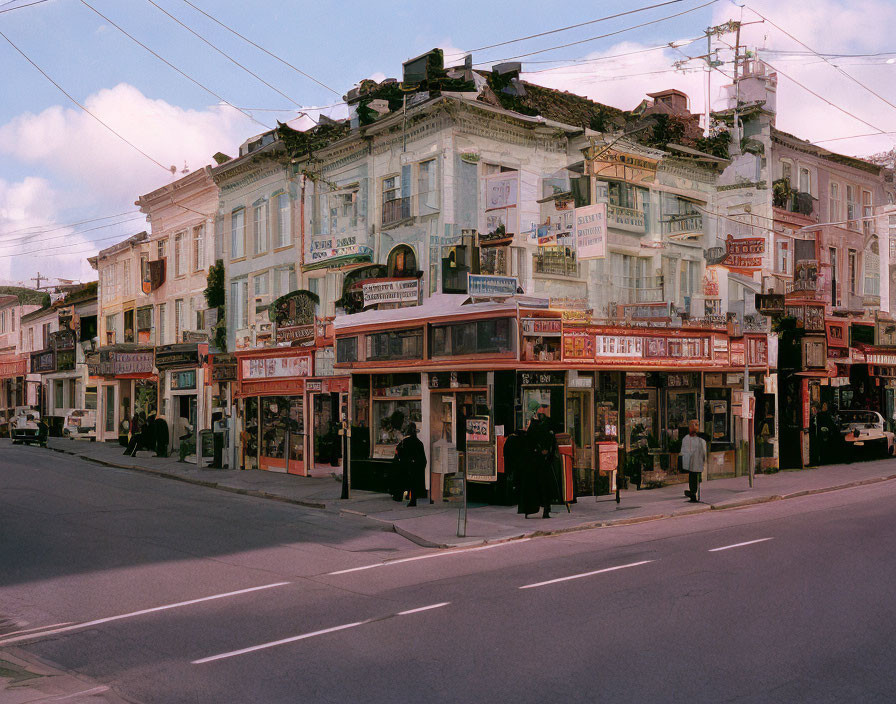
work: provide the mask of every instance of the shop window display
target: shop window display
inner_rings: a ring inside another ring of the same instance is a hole
[[[416,374],[394,374],[373,376],[372,401],[372,432],[373,456],[379,458],[393,458],[398,443],[404,438],[409,422],[420,424],[422,419],[420,375]]]

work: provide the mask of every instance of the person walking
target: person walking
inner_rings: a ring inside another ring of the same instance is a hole
[[[135,411],[130,421],[129,428],[129,440],[123,455],[135,456],[139,447],[141,427],[139,414]]]
[[[423,445],[417,436],[417,431],[415,423],[411,422],[407,425],[406,436],[397,446],[395,457],[403,483],[407,490],[409,495],[408,507],[413,507],[417,505],[417,499],[425,493],[425,473],[427,462]]]
[[[682,441],[681,453],[683,469],[688,472],[689,488],[685,493],[691,502],[698,502],[699,485],[705,465],[707,448],[705,440],[698,435],[699,424],[697,420],[691,420],[689,424],[689,433]]]
[[[556,479],[553,473],[554,463],[558,453],[557,442],[547,414],[548,410],[546,404],[534,401],[531,407],[535,409],[535,416],[530,422],[527,432],[527,437],[532,458],[532,464],[534,471],[534,477],[539,499],[539,504],[543,510],[542,519],[550,518],[552,497],[556,483]]]
[[[169,434],[168,425],[163,415],[160,412],[156,417],[154,423],[154,434],[156,445],[156,457],[168,457]]]

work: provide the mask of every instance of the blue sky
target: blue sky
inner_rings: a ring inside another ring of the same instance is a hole
[[[459,1],[448,4],[343,2],[303,3],[190,0],[197,6],[336,90],[334,94],[238,39],[181,0],[153,1],[305,107],[338,103],[349,87],[365,77],[399,76],[402,61],[437,46],[453,53],[570,25],[650,4],[650,0],[595,4]],[[0,65],[5,67],[0,105],[0,280],[28,280],[40,266],[42,273],[85,279],[93,274],[83,261],[89,254],[143,228],[144,221],[121,218],[46,232],[67,223],[134,210],[135,198],[172,180],[171,175],[115,138],[74,106],[0,37]],[[241,141],[265,128],[234,111],[159,61],[77,0],[54,0],[4,13],[30,0],[0,1],[0,30],[71,94],[153,158],[167,166],[199,168],[218,150],[233,154]],[[643,49],[700,35],[705,27],[729,19],[758,19],[727,0],[719,0],[708,7],[631,32],[529,57],[532,61],[628,56],[572,67],[546,63],[524,63],[528,80],[572,91],[621,107],[632,108],[646,92],[675,86],[691,94],[694,111],[702,109],[702,72],[672,73],[672,63],[685,55],[673,49],[630,54]],[[87,0],[91,5],[201,83],[267,125],[296,116],[297,107],[220,56],[145,0]],[[892,50],[886,28],[896,22],[895,3],[878,0],[832,0],[784,5],[765,0],[748,3],[812,47],[824,52],[871,53]],[[814,56],[768,53],[778,67],[873,124],[889,131],[896,125],[896,110],[843,78]],[[810,139],[862,134],[873,129],[825,105],[782,79],[779,94],[779,126]],[[489,62],[618,30],[697,7],[707,0],[684,0],[661,8],[474,53],[474,62]],[[896,64],[885,64],[885,57],[836,59],[842,67],[887,95],[896,96]],[[743,32],[748,44],[775,50],[801,48],[769,25],[752,25]],[[893,147],[893,136],[825,143],[846,153],[867,154]],[[704,43],[680,47],[692,55],[703,54]],[[724,79],[715,73],[713,99]],[[84,232],[114,221],[118,226]]]

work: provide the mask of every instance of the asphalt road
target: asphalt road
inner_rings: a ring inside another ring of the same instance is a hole
[[[896,609],[893,598],[896,579],[896,481],[723,512],[449,552],[423,550],[366,521],[102,467],[38,449],[5,447],[0,455],[0,621],[6,623],[0,649],[15,649],[106,685],[135,702],[664,702],[893,702],[895,689]]]

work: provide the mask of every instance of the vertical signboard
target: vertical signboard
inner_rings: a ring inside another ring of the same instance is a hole
[[[575,208],[575,238],[578,261],[606,257],[607,221],[607,207],[604,203]]]

